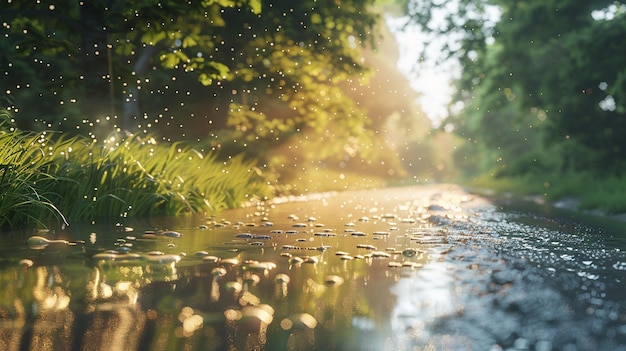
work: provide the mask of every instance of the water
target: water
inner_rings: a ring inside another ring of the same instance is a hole
[[[428,186],[330,194],[288,199],[222,213],[216,217],[191,216],[128,222],[117,225],[83,225],[46,233],[5,233],[5,243],[0,250],[0,333],[0,350],[383,350],[626,350],[626,314],[623,282],[626,277],[626,254],[618,226],[609,230],[562,219],[502,208],[451,185]],[[35,235],[69,242],[35,246],[31,237]]]

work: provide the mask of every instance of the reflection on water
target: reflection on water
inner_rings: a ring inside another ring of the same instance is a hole
[[[4,289],[0,290],[0,350],[379,350],[384,349],[413,350],[495,350],[529,344],[537,350],[549,350],[560,341],[557,325],[567,320],[562,315],[581,309],[573,301],[600,303],[609,295],[597,295],[595,282],[607,283],[605,265],[617,266],[611,279],[622,279],[624,257],[602,263],[597,256],[582,260],[581,266],[567,282],[584,283],[579,295],[571,301],[554,286],[534,290],[533,294],[550,303],[536,324],[547,326],[542,333],[530,332],[524,321],[538,318],[534,300],[523,292],[546,285],[543,279],[559,272],[567,272],[587,250],[573,248],[571,234],[513,223],[489,205],[465,194],[456,188],[427,187],[344,194],[292,202],[268,204],[224,213],[222,218],[185,217],[173,220],[159,219],[149,223],[128,223],[124,226],[80,228],[38,237],[27,236],[11,241],[3,248],[0,275]],[[626,332],[619,324],[626,316],[621,309],[604,313],[615,322],[597,325],[612,328],[615,339]]]
[[[437,262],[430,265],[411,276],[401,278],[390,291],[397,297],[397,303],[393,311],[392,325],[395,336],[400,336],[404,333],[414,334],[411,337],[428,340],[429,336],[424,328],[428,322],[434,320],[439,317],[451,314],[454,310],[453,295],[454,283],[447,271],[446,263]]]

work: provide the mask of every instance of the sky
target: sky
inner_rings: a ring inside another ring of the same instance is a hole
[[[423,111],[437,128],[448,115],[448,107],[453,91],[451,80],[455,78],[459,72],[459,68],[452,62],[444,64],[436,64],[432,58],[437,55],[437,47],[432,47],[427,58],[420,62],[420,54],[424,47],[425,36],[416,28],[400,30],[402,24],[406,19],[399,17],[388,16],[387,21],[390,28],[397,38],[400,52],[398,67],[409,79],[413,88],[421,95],[419,102]]]

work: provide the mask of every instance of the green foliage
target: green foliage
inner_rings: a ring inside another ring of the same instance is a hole
[[[538,197],[553,204],[561,200],[574,202],[575,206],[572,210],[597,211],[607,214],[621,214],[626,213],[626,203],[623,194],[626,189],[626,179],[622,177],[611,176],[599,177],[593,172],[568,171],[568,172],[541,174],[529,174],[501,177],[494,177],[488,174],[484,174],[467,182],[468,186],[473,187],[475,192],[480,192],[487,188],[491,196],[501,196],[506,195]]]
[[[366,84],[369,73],[363,64],[363,48],[373,48],[381,18],[373,0],[345,0],[338,6],[336,2],[235,0],[190,2],[162,1],[157,4],[147,0],[74,3],[60,2],[53,5],[17,0],[10,3],[0,17],[6,24],[0,32],[7,39],[0,43],[0,65],[5,68],[5,80],[0,82],[0,90],[9,92],[13,99],[9,107],[23,130],[58,130],[85,135],[100,140],[113,131],[125,130],[153,135],[158,139],[171,140],[205,139],[204,144],[214,143],[208,136],[219,135],[220,154],[222,158],[245,152],[247,159],[258,158],[272,169],[282,162],[269,150],[291,143],[293,137],[304,141],[298,149],[314,158],[340,160],[347,157],[373,158],[376,153],[370,145],[378,143],[372,116],[368,116],[354,90],[355,85]]]
[[[125,108],[124,99],[138,97],[132,95],[147,71],[161,69],[191,72],[205,83],[208,79],[225,80],[228,72],[227,62],[219,62],[213,56],[214,44],[224,40],[213,29],[227,25],[222,17],[224,9],[232,8],[258,16],[262,7],[260,0],[231,0],[182,2],[174,1],[156,2],[147,0],[95,2],[78,3],[63,1],[54,4],[17,0],[3,5],[0,17],[4,24],[0,30],[4,39],[0,63],[5,71],[5,83],[2,90],[15,97],[13,112],[29,116],[42,116],[45,125],[38,127],[72,128],[88,116],[88,123],[99,123],[112,130],[102,119],[103,115],[115,116],[115,112]],[[38,104],[30,105],[33,93],[48,104],[48,109],[38,108]],[[39,126],[22,120],[21,127],[31,128]]]
[[[580,198],[579,208],[583,210],[600,210],[609,214],[621,214],[626,213],[626,200],[622,195],[626,190],[626,178],[610,177],[598,180],[598,179],[593,180],[589,177],[578,184],[581,188],[585,189],[584,194]]]
[[[50,162],[41,146],[45,141],[45,136],[37,134],[20,134],[9,132],[0,133],[0,225],[17,226],[27,222],[41,223],[51,217],[56,217],[64,221],[64,217],[47,196],[46,191],[39,188],[38,181],[49,178],[50,175],[41,170]]]
[[[324,122],[329,116],[316,114],[326,106],[317,102],[319,87],[330,91],[339,82],[362,72],[358,48],[372,42],[372,32],[378,19],[377,13],[370,8],[372,0],[349,0],[336,7],[336,3],[309,1],[295,2],[248,0],[229,0],[192,2],[164,1],[157,3],[145,0],[80,3],[62,2],[52,5],[19,0],[10,2],[0,16],[6,25],[1,28],[5,40],[1,44],[0,64],[7,70],[1,87],[15,97],[11,110],[21,116],[40,116],[35,123],[29,123],[29,118],[18,118],[21,128],[77,130],[85,135],[99,127],[107,130],[99,133],[100,137],[118,127],[134,131],[147,115],[161,120],[164,109],[180,116],[189,110],[178,106],[194,104],[192,97],[180,104],[169,99],[180,94],[175,82],[191,79],[201,84],[181,87],[201,105],[224,94],[226,106],[248,95],[252,100],[242,103],[251,108],[260,97],[291,102],[283,107],[296,113],[282,113],[282,118],[296,119],[292,126],[313,121]],[[132,110],[131,106],[137,107],[138,101],[144,101],[138,110]],[[164,99],[170,104],[161,108]],[[350,118],[363,118],[353,113]],[[42,100],[47,108],[39,108]]]
[[[456,58],[464,70],[457,82],[457,100],[465,104],[464,110],[446,121],[455,127],[455,132],[469,142],[462,149],[465,156],[471,155],[472,173],[493,172],[508,175],[547,172],[566,172],[573,169],[605,173],[622,174],[626,169],[626,140],[622,137],[626,131],[626,88],[623,77],[626,58],[622,53],[626,32],[624,4],[608,0],[586,1],[545,1],[457,0],[447,8],[439,6],[436,2],[415,0],[409,3],[407,10],[419,26],[433,35],[449,39],[443,58]],[[445,18],[440,22],[433,21],[435,17]]]
[[[138,136],[113,135],[103,144],[97,144],[81,137],[66,138],[48,133],[26,133],[14,131],[0,134],[0,225],[15,226],[30,222],[45,224],[56,218],[62,220],[93,220],[97,218],[115,218],[131,216],[160,215],[175,215],[189,212],[212,213],[228,208],[238,206],[256,197],[269,196],[265,181],[252,162],[236,158],[223,162],[216,160],[214,156],[206,155],[180,143],[168,145],[157,144],[153,138],[143,139]]]

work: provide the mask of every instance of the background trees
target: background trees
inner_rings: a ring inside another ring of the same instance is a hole
[[[0,18],[3,24],[0,63],[4,77],[1,84],[9,109],[21,129],[32,130],[52,129],[88,135],[100,140],[114,130],[156,134],[166,140],[198,140],[226,156],[241,153],[259,159],[270,167],[286,167],[286,159],[308,159],[337,166],[347,159],[374,162],[379,158],[390,158],[383,145],[385,119],[398,109],[405,116],[416,114],[404,105],[367,108],[367,80],[375,73],[364,65],[364,50],[374,51],[380,37],[381,11],[374,0],[310,1],[293,2],[249,0],[192,1],[187,2],[140,0],[129,1],[105,0],[77,3],[72,1],[36,2],[18,0],[2,4]],[[400,166],[389,160],[383,172],[401,173]],[[391,84],[378,94],[401,95]],[[289,150],[290,154],[279,155],[278,149]]]
[[[626,118],[624,106],[626,57],[619,52],[626,46],[625,5],[620,1],[534,1],[464,0],[443,4],[437,2],[414,0],[406,7],[416,23],[427,31],[450,38],[447,55],[459,59],[464,71],[457,83],[457,100],[464,103],[464,110],[447,120],[466,141],[456,158],[477,172],[494,169],[499,173],[521,174],[531,172],[575,170],[591,170],[621,174],[624,170]]]
[[[42,120],[62,128],[74,129],[76,120],[89,119],[93,122],[106,116],[118,127],[133,130],[172,116],[161,113],[195,101],[193,95],[201,101],[224,100],[227,108],[231,102],[254,105],[256,96],[272,93],[280,103],[291,103],[300,120],[314,119],[296,108],[317,103],[305,89],[319,92],[317,83],[329,86],[363,70],[359,61],[358,49],[371,39],[378,15],[370,10],[371,1],[343,1],[341,7],[329,2],[300,2],[296,4],[256,0],[246,1],[229,0],[188,2],[118,1],[110,0],[85,3],[14,1],[4,5],[2,13],[5,51],[2,64],[7,78],[6,91],[17,108],[14,112],[28,117],[18,119],[20,125],[32,128],[32,115],[40,115]],[[36,92],[52,106],[40,110],[37,104],[30,104],[28,92]],[[150,104],[167,99],[168,106],[151,108]],[[176,89],[178,80],[184,81],[186,90]],[[66,114],[72,120],[65,123],[58,115]],[[225,125],[227,121],[214,118],[217,125]],[[71,104],[77,107],[75,113],[66,107]]]

